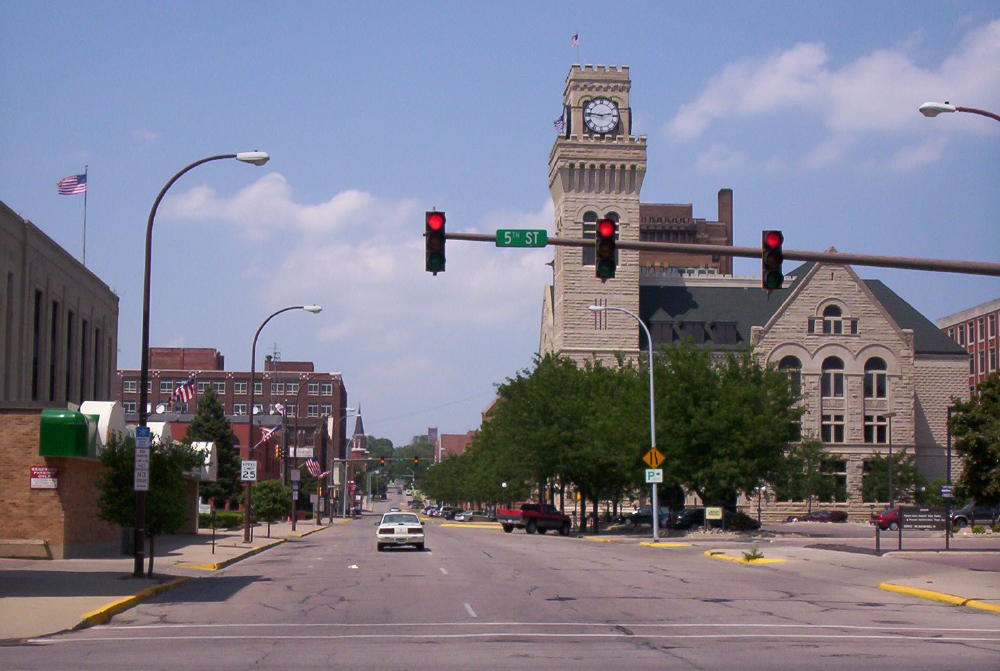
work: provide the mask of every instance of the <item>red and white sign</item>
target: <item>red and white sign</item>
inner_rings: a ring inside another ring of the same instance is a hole
[[[58,469],[54,467],[30,466],[30,489],[57,489],[58,480],[57,475]]]

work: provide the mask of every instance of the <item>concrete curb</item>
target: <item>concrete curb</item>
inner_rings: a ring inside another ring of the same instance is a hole
[[[703,552],[705,556],[710,558],[724,560],[747,565],[756,565],[767,564],[784,563],[789,560],[785,558],[772,558],[748,559],[744,557],[737,557],[725,554],[723,551],[713,550]]]
[[[887,591],[899,593],[958,606],[962,606],[1000,613],[1000,605],[993,604],[968,598],[935,591],[884,582],[879,584],[877,588]]]
[[[329,528],[329,525],[325,526],[319,526],[315,528],[305,532],[289,534],[289,537],[298,538],[307,536]]]
[[[692,547],[691,543],[658,542],[646,541],[638,543],[641,546],[660,548],[669,548]]]
[[[287,538],[280,538],[271,543],[257,547],[218,563],[202,564],[175,564],[175,568],[180,568],[212,571],[221,569],[241,560],[259,553],[283,543],[287,542]]]
[[[74,630],[105,623],[113,616],[135,606],[153,596],[181,585],[192,579],[188,577],[181,577],[143,590],[133,595],[118,600],[91,612],[83,614],[81,621],[75,626]]]

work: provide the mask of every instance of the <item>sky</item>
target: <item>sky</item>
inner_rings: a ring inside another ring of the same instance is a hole
[[[914,2],[503,2],[131,2],[0,2],[0,199],[80,259],[84,196],[58,196],[54,185],[62,177],[88,171],[86,265],[120,297],[118,366],[139,368],[145,223],[156,194],[177,171],[203,157],[255,149],[272,157],[264,167],[219,160],[197,167],[174,184],[157,212],[152,243],[151,345],[218,348],[230,369],[248,370],[253,333],[267,316],[286,305],[321,304],[320,315],[294,310],[272,320],[260,336],[257,366],[275,348],[284,360],[313,361],[317,370],[342,372],[350,406],[360,406],[367,432],[401,445],[433,426],[448,434],[476,429],[498,383],[531,365],[538,345],[543,287],[551,281],[551,249],[500,249],[485,243],[449,241],[447,271],[434,277],[423,270],[423,212],[434,207],[447,213],[449,232],[493,233],[497,228],[546,228],[554,232],[546,169],[570,64],[630,65],[634,134],[647,136],[649,162],[641,202],[693,203],[695,217],[716,220],[718,189],[734,189],[734,245],[758,246],[762,229],[783,229],[787,248],[996,262],[1000,251],[1000,122],[962,112],[927,119],[916,111],[921,102],[941,101],[1000,112],[1000,9],[994,0]],[[1000,278],[858,267],[861,277],[880,279],[932,320],[1000,296]],[[736,259],[735,274],[759,276],[759,261]]]

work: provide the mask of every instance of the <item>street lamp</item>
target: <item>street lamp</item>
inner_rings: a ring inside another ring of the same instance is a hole
[[[936,102],[924,102],[918,109],[923,115],[930,118],[942,113],[962,112],[978,114],[995,120],[1000,122],[1000,116],[990,111],[969,107],[954,105],[946,101],[944,103]]]
[[[148,217],[145,244],[145,258],[141,336],[140,394],[139,405],[139,427],[147,427],[148,411],[148,386],[150,296],[151,252],[153,223],[159,204],[170,187],[185,173],[204,163],[217,160],[234,158],[239,161],[259,166],[264,165],[270,158],[266,152],[254,151],[211,156],[193,162],[175,174],[162,188],[154,201]],[[142,566],[144,558],[146,506],[146,490],[136,490],[136,513],[134,547],[134,564],[133,577],[142,577]]]
[[[345,440],[342,444],[342,455],[341,459],[344,465],[342,489],[342,515],[345,519],[347,515],[347,496],[348,488],[347,484],[348,468],[348,450],[345,436]],[[344,415],[336,419],[329,432],[331,440],[337,434],[339,423],[351,417],[355,417],[360,416],[356,408],[344,407]],[[332,468],[330,478],[332,479]],[[331,522],[332,520],[332,509],[331,511]]]
[[[247,453],[247,458],[251,459],[256,446],[254,440],[254,412],[255,390],[255,353],[257,341],[260,333],[264,327],[271,319],[279,314],[292,310],[303,310],[315,314],[321,311],[322,307],[318,305],[302,305],[285,307],[273,313],[264,320],[258,328],[253,339],[251,354],[250,399],[248,410],[249,422]],[[251,539],[251,521],[252,481],[247,481],[245,487],[244,526],[244,542],[249,543]]]
[[[647,340],[648,350],[649,390],[651,449],[655,450],[656,446],[654,389],[653,358],[653,345],[651,335],[647,327],[637,314],[620,307],[592,305],[587,308],[593,312],[614,311],[621,312],[635,319],[645,332]],[[658,501],[658,489],[656,483],[652,483],[652,538],[654,543],[658,541],[659,508]]]

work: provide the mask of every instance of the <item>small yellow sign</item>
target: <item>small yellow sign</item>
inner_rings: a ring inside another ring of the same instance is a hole
[[[665,457],[657,448],[653,447],[643,456],[643,460],[649,467],[654,469],[659,467],[660,464],[664,461]]]

